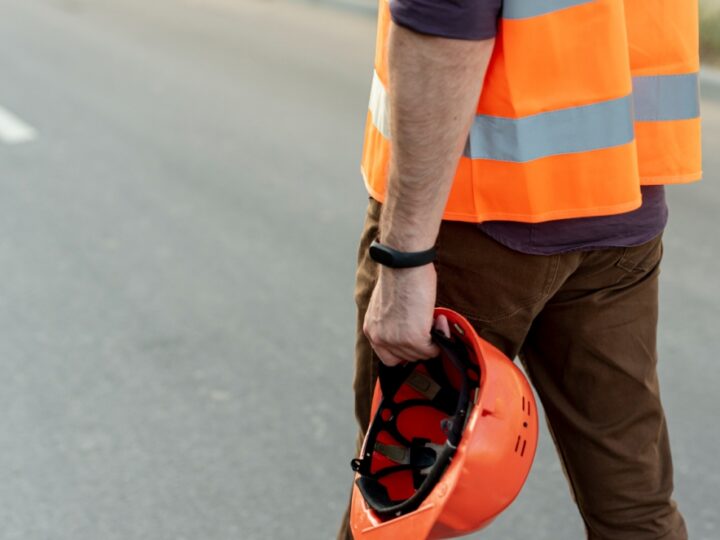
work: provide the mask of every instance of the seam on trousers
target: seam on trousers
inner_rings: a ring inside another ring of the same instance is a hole
[[[550,294],[557,279],[558,274],[560,265],[560,256],[558,255],[553,256],[554,260],[554,269],[552,272],[552,277],[548,279],[547,284],[543,292],[543,295],[539,301],[546,300]]]

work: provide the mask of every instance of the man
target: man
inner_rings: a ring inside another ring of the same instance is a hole
[[[432,315],[435,304],[449,307],[467,316],[480,335],[512,357],[519,356],[544,406],[548,424],[590,540],[687,540],[685,522],[671,497],[673,486],[671,454],[656,372],[656,337],[661,236],[668,217],[663,185],[700,179],[697,4],[680,0],[504,0],[457,0],[450,2],[419,0],[381,0],[377,49],[362,169],[371,198],[359,251],[356,292],[358,311],[355,389],[360,444],[368,424],[378,361],[391,365],[433,357],[438,353],[431,340]],[[374,261],[367,251],[372,241],[378,241],[391,260]],[[346,518],[337,538],[351,538]]]

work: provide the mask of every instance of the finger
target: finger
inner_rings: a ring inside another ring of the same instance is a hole
[[[440,354],[440,350],[433,341],[429,333],[410,339],[394,342],[387,340],[381,340],[364,329],[372,347],[385,364],[405,362],[414,362],[434,358]]]
[[[421,361],[437,357],[440,353],[440,350],[428,334],[426,341],[412,345],[407,345],[402,348],[402,353],[413,358],[413,361]]]
[[[367,337],[373,349],[385,364],[391,365],[389,363],[414,362],[435,357],[440,353],[437,347],[432,341],[430,335],[414,339],[408,339],[401,342],[397,341],[383,340],[371,337]]]
[[[416,346],[409,344],[393,344],[373,345],[373,348],[382,361],[390,366],[389,362],[395,362],[400,363],[421,361],[429,358],[433,358],[439,354],[439,350],[435,351],[435,346],[431,341],[430,348],[422,345]]]
[[[437,357],[440,353],[439,349],[428,336],[427,343],[395,345],[390,345],[386,344],[380,347],[385,354],[401,360],[401,362],[415,362]]]
[[[434,328],[439,331],[443,333],[446,337],[451,338],[449,323],[445,315],[439,315],[435,320],[434,324]]]
[[[404,363],[410,360],[411,356],[399,356],[392,350],[384,347],[378,346],[373,346],[373,349],[379,358],[381,362],[389,367],[393,367]]]

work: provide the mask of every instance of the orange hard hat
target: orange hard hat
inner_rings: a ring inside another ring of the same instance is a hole
[[[414,540],[448,538],[467,534],[485,527],[516,498],[527,477],[535,454],[538,434],[537,409],[531,388],[521,371],[499,350],[479,337],[465,317],[449,309],[437,308],[434,316],[445,315],[452,331],[449,338],[434,329],[432,337],[442,352],[437,358],[392,368],[380,364],[378,381],[373,398],[372,418],[360,456],[351,463],[356,473],[351,509],[351,529],[355,540]]]

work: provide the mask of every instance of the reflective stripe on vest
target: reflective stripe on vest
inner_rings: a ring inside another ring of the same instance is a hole
[[[465,155],[473,159],[485,159],[518,162],[524,162],[561,154],[590,151],[629,143],[633,141],[632,107],[630,96],[604,102],[547,112],[516,119],[484,115],[477,115],[472,126]]]
[[[534,17],[562,9],[590,2],[593,0],[542,0],[538,1],[518,0],[506,0],[503,5],[502,14],[502,18],[507,19],[518,19]]]
[[[696,75],[699,71],[698,36],[698,3],[684,0],[626,0],[624,4],[626,13],[630,60],[638,97],[638,116],[635,126],[640,176],[643,184],[661,184],[691,182],[701,177],[700,122]],[[643,106],[639,104],[641,94],[645,97]],[[658,109],[652,110],[653,103]]]
[[[683,75],[633,77],[634,109],[634,118],[639,121],[665,121],[695,119],[700,116],[699,73],[694,73]]]
[[[472,125],[465,156],[475,159],[481,158],[511,161],[526,161],[556,154],[592,150],[631,142],[633,137],[632,115],[636,121],[662,121],[696,119],[700,114],[699,73],[686,75],[633,77],[633,108],[632,113],[628,97],[591,105],[566,109],[515,119],[478,115]],[[389,118],[389,105],[387,92],[375,71],[372,82],[369,109],[375,126],[384,137],[390,139]],[[580,129],[580,126],[592,126],[589,130]]]
[[[700,178],[699,106],[697,45],[687,48],[697,30],[697,8],[680,0],[546,0],[505,0],[500,29],[464,154],[459,163],[444,218],[467,221],[501,219],[531,222],[626,212],[640,205],[640,185],[691,181]],[[390,154],[390,133],[386,48],[390,20],[387,0],[381,0],[375,65],[363,154],[362,171],[371,196],[384,200]]]

